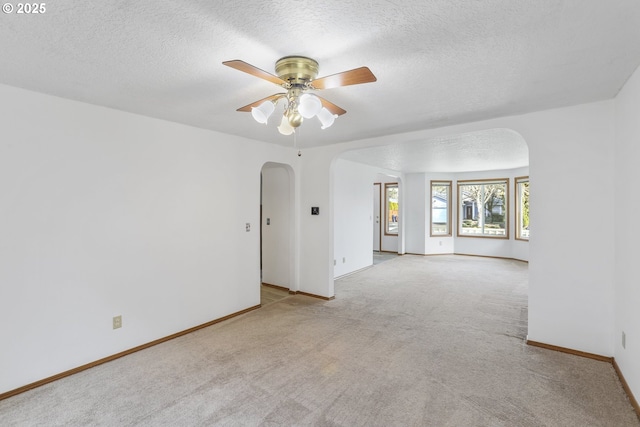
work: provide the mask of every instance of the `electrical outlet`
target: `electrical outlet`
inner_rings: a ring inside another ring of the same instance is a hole
[[[120,315],[113,317],[113,329],[118,329],[122,327],[122,316]]]
[[[342,262],[345,263],[346,261],[346,257],[343,257]]]
[[[624,331],[622,331],[621,340],[623,350],[624,349],[626,349],[626,335]]]
[[[336,261],[334,258],[334,266],[336,266]]]

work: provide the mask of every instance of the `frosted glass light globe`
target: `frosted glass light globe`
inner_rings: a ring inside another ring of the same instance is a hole
[[[274,103],[270,101],[266,101],[257,107],[251,107],[251,113],[254,119],[259,123],[266,124],[270,116],[273,112],[275,108]]]
[[[311,118],[319,113],[322,108],[322,103],[318,97],[312,94],[306,93],[299,97],[299,101],[298,112],[305,118]]]
[[[321,123],[322,124],[321,129],[325,129],[329,127],[333,124],[335,120],[338,116],[336,114],[332,114],[330,111],[323,107],[317,115],[317,116]]]
[[[290,125],[287,117],[283,115],[281,122],[281,123],[278,128],[278,130],[281,134],[286,135],[290,135],[294,132],[294,128]]]

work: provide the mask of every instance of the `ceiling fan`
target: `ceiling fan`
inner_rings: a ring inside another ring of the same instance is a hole
[[[300,126],[305,118],[318,117],[324,129],[332,125],[336,117],[345,114],[345,110],[327,100],[312,93],[313,91],[358,84],[373,82],[377,80],[368,67],[362,67],[316,79],[319,69],[318,62],[311,58],[300,56],[287,56],[278,60],[275,65],[276,75],[272,74],[240,60],[224,61],[225,65],[271,82],[281,86],[287,92],[277,93],[242,107],[236,111],[251,112],[256,121],[266,124],[278,101],[285,100],[285,107],[283,116],[278,129],[281,134],[290,135]]]

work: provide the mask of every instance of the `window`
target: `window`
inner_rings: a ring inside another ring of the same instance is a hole
[[[450,208],[451,192],[451,181],[431,181],[431,227],[430,236],[451,236],[451,212]]]
[[[515,178],[516,198],[516,239],[523,240],[529,240],[529,177],[519,177]]]
[[[458,198],[459,202],[458,223],[458,236],[467,237],[479,237],[508,238],[508,179],[497,179],[493,180],[458,181]]]
[[[385,221],[386,225],[385,230],[386,235],[398,235],[398,207],[399,209],[398,201],[398,183],[385,183],[385,200],[386,210]]]

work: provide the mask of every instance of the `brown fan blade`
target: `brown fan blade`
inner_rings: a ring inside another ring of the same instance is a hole
[[[281,97],[287,96],[286,95],[286,93],[279,93],[267,97],[257,101],[250,104],[237,109],[237,111],[242,112],[251,112],[251,108],[259,106],[261,104],[266,101],[272,101]]]
[[[368,67],[361,67],[356,69],[335,74],[317,79],[311,82],[312,86],[317,89],[326,89],[344,86],[373,82],[377,81],[377,79],[373,74]]]
[[[346,110],[345,110],[338,106],[323,98],[318,96],[318,97],[321,101],[323,106],[333,114],[337,114],[338,116],[342,115],[346,113]]]
[[[223,62],[223,64],[230,67],[249,74],[263,79],[269,81],[278,85],[287,84],[287,82],[272,74],[271,74],[252,65],[240,60],[232,60]]]

